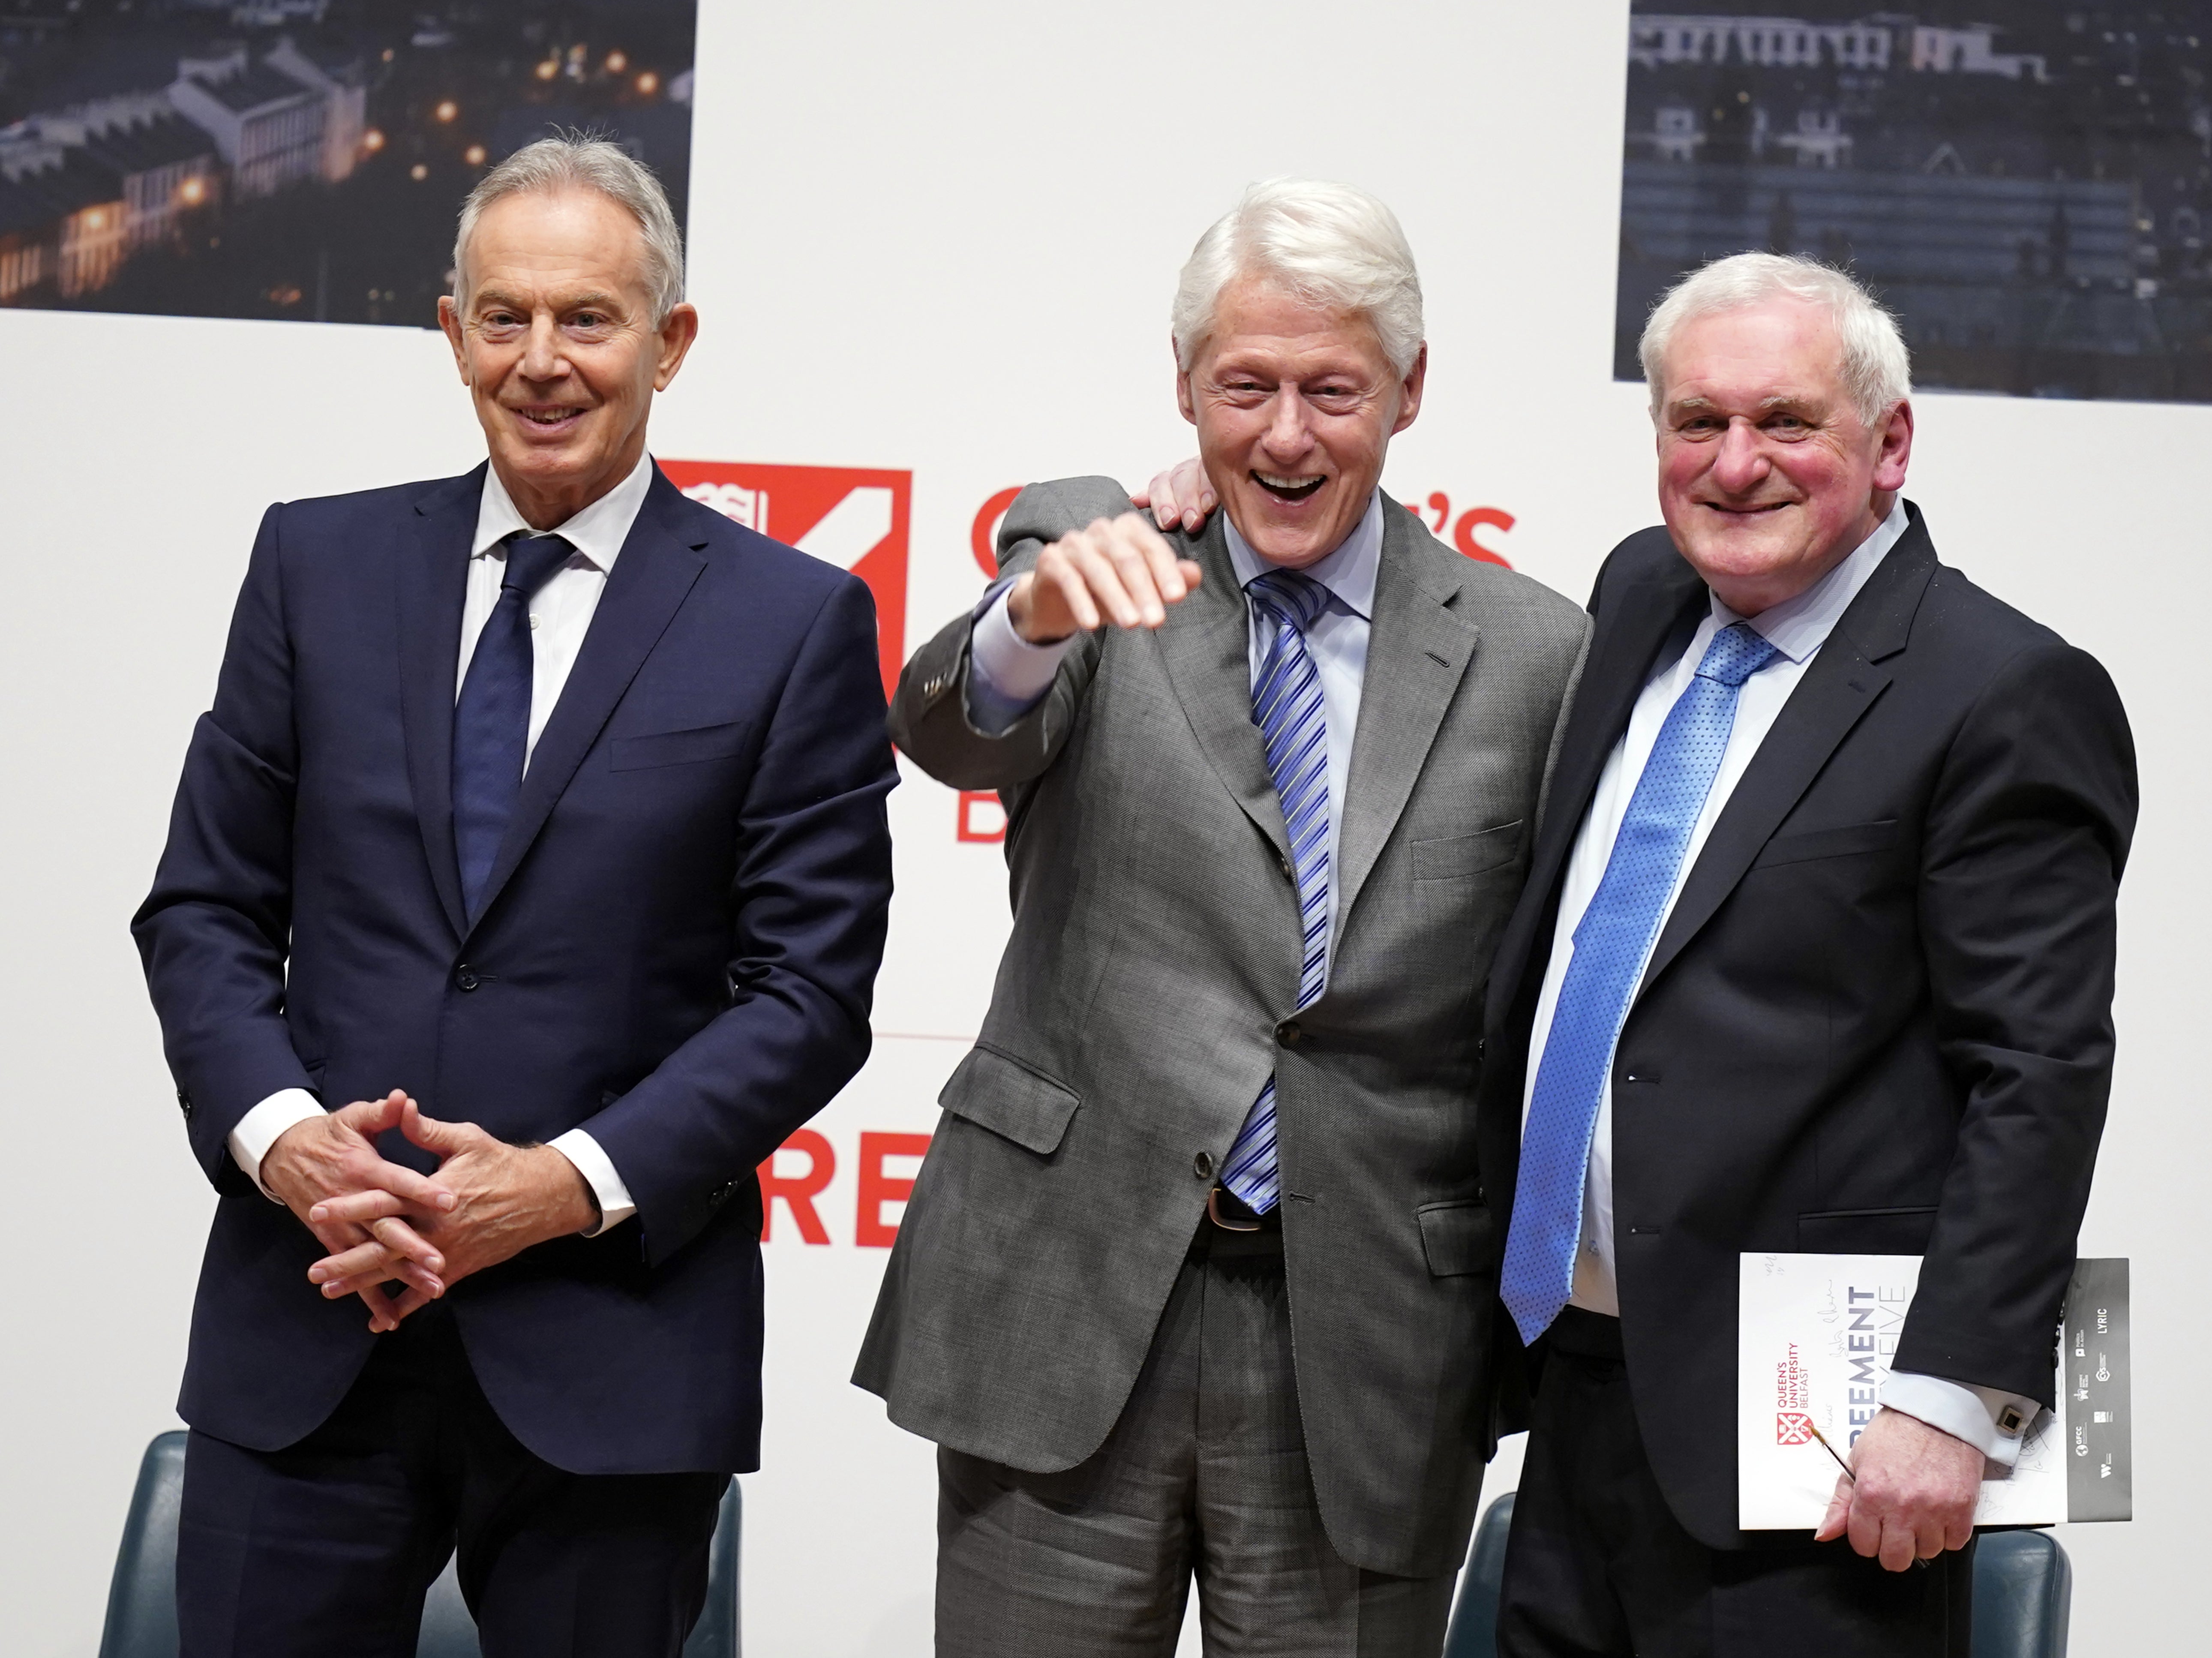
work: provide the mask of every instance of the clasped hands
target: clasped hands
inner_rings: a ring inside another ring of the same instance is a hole
[[[308,1278],[329,1300],[357,1294],[369,1310],[371,1329],[383,1333],[462,1279],[512,1257],[534,1244],[590,1229],[598,1221],[598,1206],[581,1175],[562,1153],[544,1145],[510,1145],[470,1123],[446,1123],[423,1116],[413,1099],[397,1089],[380,1101],[361,1101],[290,1127],[271,1145],[260,1167],[261,1180],[330,1252],[310,1268]],[[434,1176],[384,1159],[374,1145],[375,1136],[396,1127],[412,1143],[441,1159]]]

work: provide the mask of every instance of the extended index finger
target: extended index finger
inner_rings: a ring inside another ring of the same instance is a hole
[[[1187,597],[1188,586],[1175,549],[1143,516],[1133,512],[1115,520],[1112,529],[1120,544],[1133,552],[1150,577],[1152,586],[1164,604],[1174,604]]]

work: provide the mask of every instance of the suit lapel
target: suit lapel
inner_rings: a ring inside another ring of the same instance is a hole
[[[1560,878],[1603,769],[1627,725],[1635,704],[1668,641],[1709,604],[1708,591],[1690,566],[1670,549],[1663,562],[1632,577],[1607,603],[1597,623],[1590,655],[1577,692],[1532,861],[1523,908],[1548,911],[1547,899]]]
[[[481,465],[468,475],[428,489],[415,501],[413,516],[403,525],[395,571],[402,717],[410,782],[434,885],[457,938],[466,932],[465,920],[453,839],[452,788],[452,730],[470,544],[481,500],[485,467]]]
[[[1260,734],[1251,718],[1249,629],[1247,605],[1227,551],[1222,513],[1216,513],[1199,536],[1188,539],[1189,553],[1204,572],[1200,586],[1170,613],[1170,622],[1153,634],[1172,686],[1207,761],[1246,814],[1286,859],[1290,850],[1279,802]]]
[[[1340,932],[1411,795],[1443,719],[1465,675],[1480,634],[1477,625],[1452,609],[1462,591],[1456,572],[1419,531],[1410,513],[1384,495],[1383,535],[1370,623],[1367,660],[1345,801],[1334,804],[1340,817],[1337,903]],[[1332,731],[1331,743],[1344,739]]]
[[[1656,945],[1638,993],[1649,987],[1725,901],[1838,745],[1882,693],[1893,676],[1877,664],[1905,648],[1913,613],[1936,568],[1934,551],[1916,509],[1910,527],[1848,608],[1790,696],[1716,821]]]
[[[704,537],[693,535],[682,522],[680,494],[656,468],[647,495],[610,576],[572,671],[532,756],[513,817],[486,885],[480,916],[488,914],[632,681],[706,567]]]

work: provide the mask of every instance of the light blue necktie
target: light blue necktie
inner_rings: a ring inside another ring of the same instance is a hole
[[[1252,690],[1254,722],[1261,730],[1267,764],[1280,800],[1300,902],[1303,941],[1298,1009],[1318,999],[1326,983],[1328,938],[1329,841],[1328,753],[1322,685],[1304,637],[1330,601],[1327,586],[1295,571],[1273,570],[1254,579],[1246,587],[1249,599],[1275,629]],[[1276,1134],[1276,1083],[1271,1075],[1250,1110],[1224,1162],[1221,1184],[1256,1213],[1267,1213],[1280,1199]]]
[[[1780,653],[1747,624],[1738,622],[1715,635],[1689,684],[1670,709],[1628,805],[1601,881],[1573,933],[1573,951],[1555,1007],[1526,1123],[1499,1292],[1525,1343],[1534,1342],[1569,1300],[1579,1237],[1589,1153],[1613,1050],[1688,844],[1730,738],[1741,684]]]

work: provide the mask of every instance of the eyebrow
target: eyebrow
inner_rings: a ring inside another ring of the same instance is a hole
[[[1802,410],[1812,408],[1816,401],[1802,393],[1778,393],[1762,399],[1755,407],[1762,412],[1783,410]],[[1689,397],[1669,401],[1668,407],[1673,412],[1697,412],[1717,410],[1720,406],[1710,398]]]
[[[553,307],[562,312],[593,308],[618,310],[621,302],[617,295],[594,290],[580,295],[562,296]],[[479,310],[496,307],[526,313],[534,308],[531,302],[494,288],[478,290],[472,301],[473,308]]]

